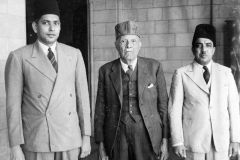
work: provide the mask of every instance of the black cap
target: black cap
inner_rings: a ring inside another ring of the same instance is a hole
[[[192,42],[193,47],[195,43],[195,41],[199,38],[205,38],[209,39],[213,42],[214,48],[216,45],[216,31],[214,26],[209,24],[200,24],[196,26]]]
[[[34,17],[35,20],[41,18],[42,15],[49,14],[54,14],[59,16],[60,18],[60,12],[58,4],[56,0],[36,0],[34,4],[34,5],[35,10]]]

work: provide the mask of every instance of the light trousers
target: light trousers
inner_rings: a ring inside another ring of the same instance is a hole
[[[210,149],[211,150],[207,153],[198,153],[194,152],[186,151],[186,155],[188,157],[184,160],[229,160],[228,153],[228,151],[221,152],[217,152],[214,147],[213,143],[212,142]]]
[[[80,149],[78,148],[70,150],[69,151],[57,152],[37,152],[25,151],[23,150],[25,156],[25,160],[78,160],[79,155],[80,151]]]

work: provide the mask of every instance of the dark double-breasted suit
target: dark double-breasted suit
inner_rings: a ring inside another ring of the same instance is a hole
[[[151,59],[140,57],[138,57],[137,67],[137,78],[138,96],[138,100],[140,112],[142,116],[144,124],[147,130],[153,150],[157,154],[159,154],[160,147],[162,139],[163,138],[168,136],[167,113],[167,109],[168,97],[167,93],[165,80],[161,65],[158,61]],[[97,142],[104,142],[106,153],[110,156],[116,141],[119,128],[120,119],[121,115],[123,94],[122,89],[121,66],[120,59],[117,59],[102,66],[99,70],[98,88],[95,112],[95,138]]]

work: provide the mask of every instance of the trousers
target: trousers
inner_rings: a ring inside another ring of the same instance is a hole
[[[113,152],[113,156],[109,158],[112,160],[157,160],[158,156],[154,153],[147,131],[144,124],[142,120],[136,122],[132,120],[133,121],[128,121],[128,123],[127,124],[122,122],[120,124],[120,130],[117,136],[117,141],[115,146],[114,147]]]
[[[228,153],[228,151],[222,152],[218,152],[216,151],[213,143],[213,140],[211,144],[210,151],[207,153],[198,153],[194,152],[186,151],[186,158],[187,156],[186,160],[229,160]]]
[[[57,152],[35,152],[27,151],[23,150],[23,152],[25,156],[25,160],[78,160],[79,155],[80,151],[80,149],[78,148],[70,150],[69,151]]]

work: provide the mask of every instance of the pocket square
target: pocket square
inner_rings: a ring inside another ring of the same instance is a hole
[[[152,88],[154,86],[151,82],[150,84],[148,84],[147,88]]]

